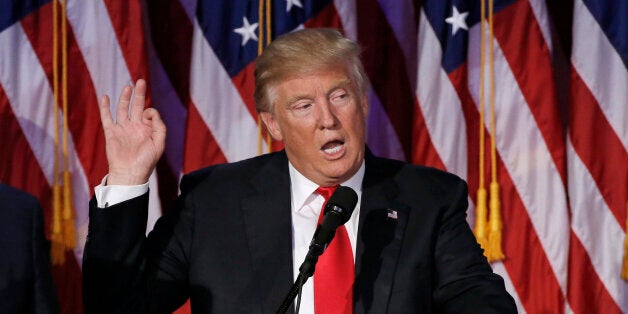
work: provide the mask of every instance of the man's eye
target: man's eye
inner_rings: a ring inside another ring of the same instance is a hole
[[[333,103],[343,103],[347,101],[349,97],[349,94],[347,93],[340,93],[338,94],[333,96],[331,100],[332,100]]]
[[[306,103],[304,104],[300,104],[294,107],[293,109],[296,110],[305,110],[311,107],[312,105],[310,103]]]

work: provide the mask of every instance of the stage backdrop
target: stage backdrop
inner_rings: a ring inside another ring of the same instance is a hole
[[[281,148],[281,143],[258,143],[258,122],[252,97],[254,61],[259,51],[271,38],[302,27],[335,27],[364,46],[363,59],[371,83],[367,142],[375,154],[448,170],[467,180],[470,188],[469,222],[475,226],[478,187],[499,186],[500,217],[490,209],[479,217],[488,225],[501,226],[503,258],[492,263],[493,269],[502,276],[521,313],[628,313],[628,283],[620,278],[627,219],[628,174],[628,3],[624,0],[577,0],[560,2],[533,0],[495,0],[492,22],[481,23],[481,1],[446,0],[283,0],[263,1],[221,0],[67,0],[67,4],[40,0],[0,0],[0,180],[36,195],[42,203],[53,247],[66,251],[53,270],[63,313],[81,313],[81,257],[87,231],[89,198],[107,171],[103,135],[97,106],[99,97],[108,93],[115,101],[123,87],[142,77],[148,81],[152,106],[159,110],[168,126],[167,150],[151,180],[151,214],[148,229],[176,195],[180,174],[208,165],[239,160]],[[53,207],[55,185],[59,187],[57,210]],[[75,242],[65,231],[76,234]]]

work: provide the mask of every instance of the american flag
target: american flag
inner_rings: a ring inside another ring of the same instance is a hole
[[[334,27],[362,44],[364,65],[371,81],[367,142],[375,154],[444,169],[462,177],[469,183],[469,223],[474,226],[479,182],[480,129],[486,138],[484,176],[487,183],[491,178],[491,134],[495,140],[495,177],[500,187],[503,260],[492,263],[493,269],[502,276],[521,313],[628,313],[628,282],[620,277],[626,230],[628,190],[628,3],[624,0],[575,0],[557,12],[573,17],[572,31],[560,33],[548,7],[557,3],[537,0],[495,0],[492,38],[486,20],[482,36],[480,1],[460,0],[318,0],[272,0],[260,11],[260,1],[226,0],[67,0],[67,14],[58,17],[67,21],[67,64],[68,166],[71,176],[77,244],[63,265],[52,268],[63,313],[82,313],[80,263],[88,225],[87,202],[107,171],[103,137],[97,106],[100,95],[107,94],[116,99],[124,85],[143,77],[148,80],[152,106],[160,111],[168,127],[167,150],[151,180],[151,213],[148,229],[176,195],[181,174],[207,165],[244,159],[258,154],[258,124],[253,101],[253,69],[260,42],[301,27]],[[41,202],[50,226],[55,157],[55,119],[62,125],[62,101],[55,117],[53,58],[54,43],[63,39],[53,36],[53,2],[41,0],[0,0],[0,180],[36,195]],[[494,74],[494,132],[489,115],[490,63]],[[480,86],[485,89],[484,126],[480,124]],[[281,148],[281,143],[262,143],[263,152]],[[481,63],[481,38],[485,37],[483,73]],[[63,169],[62,148],[56,158]]]

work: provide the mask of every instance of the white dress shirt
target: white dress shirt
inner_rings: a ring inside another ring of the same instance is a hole
[[[294,281],[298,277],[299,268],[304,260],[317,225],[321,209],[324,202],[324,197],[314,192],[319,187],[300,173],[289,162],[289,173],[291,181],[291,206],[293,241],[292,245],[293,275]],[[108,207],[141,195],[148,191],[148,182],[141,185],[126,186],[118,185],[104,185],[107,178],[106,176],[99,185],[95,187],[95,197],[98,207]],[[364,161],[355,175],[341,185],[351,187],[358,194],[358,203],[345,227],[349,237],[355,263],[357,236],[362,189],[362,184],[365,168]],[[309,278],[303,286],[302,291],[300,314],[314,314],[314,299],[313,278]]]
[[[306,178],[293,167],[290,162],[289,169],[291,181],[291,206],[292,210],[293,254],[293,277],[295,281],[299,273],[299,268],[304,260],[309,248],[309,245],[315,232],[321,210],[325,200],[323,196],[315,193],[318,185]],[[359,211],[361,202],[362,182],[365,168],[364,161],[358,171],[355,175],[341,185],[350,187],[358,194],[358,202],[349,220],[345,225],[346,230],[348,234],[352,249],[354,261],[355,263],[357,235],[359,219]],[[314,314],[314,299],[313,276],[302,286],[302,296],[301,301],[300,314]]]

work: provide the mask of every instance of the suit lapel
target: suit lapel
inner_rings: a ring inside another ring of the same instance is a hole
[[[292,262],[292,238],[290,194],[290,183],[287,158],[284,152],[271,155],[271,160],[263,165],[261,169],[251,179],[250,193],[243,197],[242,204],[246,234],[252,261],[254,278],[259,285],[259,301],[263,306],[263,313],[274,313],[280,305],[291,286],[293,281]]]
[[[396,197],[399,192],[393,177],[402,163],[387,162],[373,156],[367,150],[366,157],[366,166],[360,212],[359,228],[356,253],[356,279],[354,287],[354,293],[355,313],[386,313],[405,229],[408,213],[408,207],[396,201]]]

